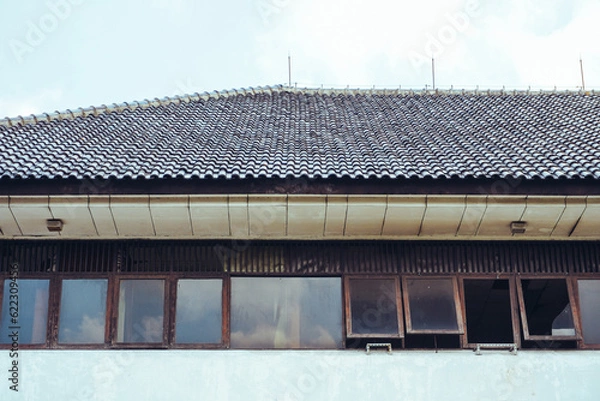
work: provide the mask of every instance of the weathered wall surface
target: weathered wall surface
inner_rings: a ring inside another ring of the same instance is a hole
[[[377,351],[368,355],[362,351],[277,351],[199,350],[90,351],[82,350],[54,351],[50,350],[20,351],[19,356],[19,393],[9,390],[11,360],[7,349],[0,353],[0,371],[4,372],[1,378],[0,399],[4,401],[19,400],[51,400],[72,401],[95,400],[155,400],[159,401],[198,399],[215,401],[224,400],[298,401],[303,400],[408,400],[413,401],[436,400],[486,401],[517,400],[558,400],[597,401],[600,397],[600,352],[590,351],[524,351],[515,356],[506,351],[485,351],[480,357],[469,351],[443,351],[439,352],[405,351],[389,354]]]

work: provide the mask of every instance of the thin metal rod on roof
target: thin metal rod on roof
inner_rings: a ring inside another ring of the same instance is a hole
[[[433,56],[432,59],[432,88],[434,91],[436,87],[435,84],[435,64]]]
[[[288,86],[290,87],[292,86],[291,81],[292,83],[291,74],[291,56],[289,52],[288,55]]]
[[[584,75],[583,64],[581,56],[580,57],[579,61],[580,63],[580,70],[581,76],[582,90],[585,91],[585,86]]]

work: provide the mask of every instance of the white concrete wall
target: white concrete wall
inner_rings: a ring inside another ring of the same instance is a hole
[[[70,401],[93,400],[111,401],[116,400],[239,400],[281,401],[296,400],[371,400],[375,401],[400,400],[470,401],[533,400],[548,401],[553,400],[600,401],[600,351],[521,351],[515,356],[506,351],[485,351],[480,357],[468,350],[435,352],[400,351],[389,354],[377,351],[368,355],[363,351],[285,351],[191,350],[97,351],[72,350],[64,351],[41,350],[21,351],[19,355],[19,392],[10,391],[8,378],[11,361],[8,350],[0,350],[0,365],[1,377],[0,400]]]

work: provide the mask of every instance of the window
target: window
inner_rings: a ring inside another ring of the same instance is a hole
[[[433,276],[403,276],[399,274],[363,275],[355,272],[341,277],[317,277],[231,276],[227,274],[170,273],[139,274],[93,274],[86,278],[80,274],[48,273],[34,280],[29,274],[15,282],[5,277],[0,289],[0,348],[11,348],[14,307],[11,298],[18,284],[19,312],[18,316],[19,342],[26,348],[142,348],[328,349],[347,348],[364,349],[368,343],[390,343],[394,349],[413,349],[504,348],[509,347],[555,349],[600,348],[600,279],[597,275],[520,277],[515,274],[453,274]]]
[[[343,345],[342,330],[341,279],[332,277],[309,278],[301,277],[233,277],[231,281],[231,346],[237,348],[339,348]]]
[[[583,340],[586,345],[600,345],[600,280],[581,279],[577,281],[579,297],[579,303]]]
[[[455,276],[450,278],[403,278],[404,305],[407,322],[407,334],[463,334],[462,316],[459,306],[458,290]]]
[[[162,343],[164,330],[164,301],[165,297],[164,280],[157,279],[139,280],[128,279],[120,281],[118,309],[117,338],[117,342],[122,343]]]
[[[566,279],[558,278],[551,278],[541,279],[521,279],[518,290],[523,331],[525,340],[573,340],[577,339],[570,296]]]
[[[175,343],[222,343],[222,279],[181,279],[177,281],[177,299],[176,310]]]
[[[517,317],[512,306],[511,299],[513,295],[511,283],[508,279],[463,279],[467,344],[494,343],[511,344],[515,343],[515,328],[513,324]]]
[[[66,279],[62,281],[62,285],[58,339],[58,343],[71,344],[86,344],[103,343],[105,336],[106,307],[108,280],[104,279],[79,280],[71,279]]]
[[[18,326],[18,344],[42,344],[46,343],[46,339],[48,316],[49,280],[45,279],[20,279],[13,281],[8,279],[4,281],[2,313],[0,332],[0,343],[7,344],[11,344],[13,340],[10,335],[14,331],[14,327]]]
[[[347,333],[349,338],[372,337],[386,338],[403,337],[401,299],[398,277],[369,279],[356,277],[347,279]]]

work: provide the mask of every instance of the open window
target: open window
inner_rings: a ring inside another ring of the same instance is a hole
[[[523,334],[525,340],[578,340],[574,317],[572,296],[565,278],[524,278],[519,280],[518,290],[521,318],[523,326]]]
[[[464,306],[466,322],[466,346],[472,346],[479,344],[519,344],[519,335],[517,323],[518,317],[516,310],[516,297],[511,280],[507,278],[502,279],[490,278],[478,278],[474,279],[464,278],[463,283]]]
[[[596,348],[600,347],[600,280],[596,279],[577,279],[577,287],[579,298],[579,307],[581,323],[583,342],[584,346]]]
[[[407,334],[464,334],[463,322],[459,299],[457,282],[455,277],[441,278],[405,277],[403,283],[404,306],[406,318]]]
[[[398,277],[382,278],[369,278],[349,277],[346,282],[347,338],[403,338],[403,331],[400,286]]]
[[[342,305],[341,278],[333,277],[232,277],[231,282],[231,310],[230,315],[231,327],[230,342],[232,348],[341,348],[343,343],[342,334]]]

